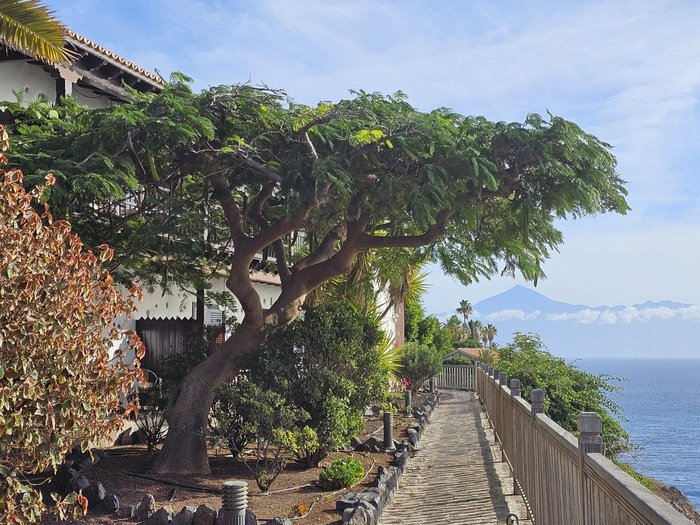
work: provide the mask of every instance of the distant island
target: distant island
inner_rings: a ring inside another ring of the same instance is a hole
[[[532,289],[517,285],[507,291],[475,304],[473,317],[484,322],[490,322],[498,325],[497,344],[507,344],[514,332],[534,332],[539,334],[552,353],[565,357],[700,357],[700,348],[697,335],[700,328],[700,306],[672,301],[648,302],[633,305],[593,306],[566,303],[552,299]],[[433,312],[442,321],[446,321],[455,311]]]

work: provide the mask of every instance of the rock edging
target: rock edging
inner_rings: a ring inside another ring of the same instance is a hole
[[[342,525],[376,525],[383,511],[391,502],[394,492],[398,488],[400,476],[404,473],[412,452],[417,446],[432,414],[439,401],[439,392],[428,394],[427,403],[422,408],[413,408],[413,416],[419,421],[409,426],[407,430],[407,438],[397,446],[391,465],[387,467],[380,466],[371,487],[364,491],[357,493],[351,492],[346,494],[336,501],[336,510],[343,512]]]

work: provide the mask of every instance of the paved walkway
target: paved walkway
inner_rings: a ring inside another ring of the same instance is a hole
[[[399,487],[390,506],[384,512],[379,525],[484,525],[505,524],[507,515],[512,512],[519,516],[521,525],[531,523],[525,520],[525,506],[521,497],[513,495],[513,483],[507,463],[502,461],[500,449],[494,442],[494,433],[488,427],[485,415],[472,392],[447,391],[443,393],[441,400],[425,430],[414,457],[410,459],[405,473],[401,478]]]

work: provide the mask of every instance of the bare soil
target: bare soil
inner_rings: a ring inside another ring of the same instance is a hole
[[[104,455],[100,461],[84,473],[91,482],[100,480],[108,493],[117,495],[121,506],[138,505],[145,494],[153,494],[157,507],[168,506],[176,513],[184,506],[198,506],[204,503],[218,510],[221,505],[221,488],[224,481],[232,479],[248,480],[249,494],[248,505],[261,522],[279,516],[294,518],[297,523],[312,525],[341,524],[341,514],[335,510],[335,501],[348,491],[358,492],[371,485],[376,475],[379,466],[387,466],[392,459],[391,454],[349,451],[332,452],[323,460],[318,468],[305,468],[297,462],[290,461],[287,467],[278,477],[267,494],[260,492],[250,471],[243,463],[254,461],[253,455],[248,453],[241,458],[233,459],[226,449],[210,450],[211,476],[155,476],[149,472],[156,456],[148,453],[144,445],[111,447],[102,450]],[[350,454],[363,464],[366,474],[362,481],[352,488],[330,493],[316,484],[320,474],[334,459]],[[89,513],[86,519],[70,520],[70,523],[132,523],[133,519]],[[357,437],[363,441],[371,435],[382,439],[382,422],[379,417],[367,418],[364,434]],[[405,437],[406,428],[416,420],[412,417],[395,415],[394,439],[401,440]],[[54,520],[45,519],[44,524],[56,524]]]

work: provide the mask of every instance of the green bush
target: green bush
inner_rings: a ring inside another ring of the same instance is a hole
[[[454,355],[447,358],[443,361],[443,364],[458,365],[469,365],[473,363],[473,360],[466,357],[462,355]]]
[[[278,393],[294,406],[311,414],[307,425],[317,433],[319,449],[308,458],[311,463],[317,462],[329,451],[338,449],[363,429],[363,409],[374,400],[383,399],[388,381],[386,368],[382,365],[379,345],[382,339],[378,325],[350,304],[346,303],[328,303],[315,307],[305,307],[302,315],[284,331],[272,334],[269,341],[249,362],[253,381]]]
[[[287,447],[303,465],[308,468],[317,465],[316,453],[320,448],[317,432],[307,425],[287,432],[284,438]]]
[[[252,473],[260,490],[266,493],[276,478],[286,466],[288,453],[292,451],[293,442],[289,434],[308,419],[308,414],[290,406],[284,398],[277,393],[262,388],[249,381],[244,380],[237,383],[223,386],[218,389],[219,397],[212,410],[211,432],[220,439],[224,440],[235,455],[241,454],[243,448],[239,443],[251,441],[255,443],[255,461],[243,463]]]
[[[531,390],[537,388],[545,391],[545,409],[548,416],[568,431],[576,433],[576,419],[579,412],[592,411],[600,414],[603,426],[603,437],[606,455],[612,458],[635,448],[630,442],[629,436],[618,420],[622,418],[621,409],[609,396],[619,389],[609,382],[615,378],[604,375],[597,376],[586,372],[549,353],[537,335],[516,333],[513,343],[499,350],[498,368],[507,374],[509,378],[518,378],[521,382],[522,396],[529,400]]]
[[[411,389],[415,391],[429,379],[439,373],[442,369],[442,355],[437,349],[417,343],[407,343],[403,346],[402,355],[402,372],[403,378],[407,380]]]
[[[362,479],[364,475],[364,469],[361,463],[351,456],[337,459],[333,461],[329,467],[320,474],[319,481],[321,487],[327,490],[335,490],[352,486]]]
[[[220,386],[217,390],[216,397],[210,413],[209,430],[210,440],[216,445],[225,444],[234,458],[238,457],[244,448],[253,437],[249,423],[255,415],[250,413],[250,408],[254,409],[255,405],[251,399],[258,391],[257,387],[251,382],[246,380],[242,380],[236,383],[228,383]]]

